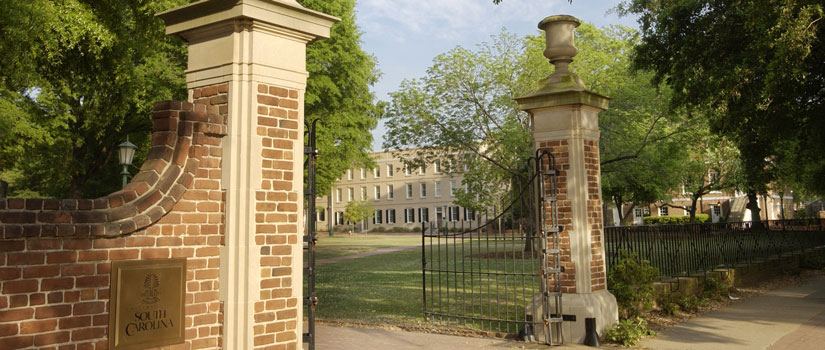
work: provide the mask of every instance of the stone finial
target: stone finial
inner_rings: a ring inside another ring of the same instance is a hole
[[[543,53],[555,67],[555,74],[563,74],[569,71],[568,66],[573,60],[573,58],[578,52],[574,42],[574,29],[580,25],[581,21],[573,16],[565,15],[555,15],[544,18],[537,26],[546,32],[546,48]]]

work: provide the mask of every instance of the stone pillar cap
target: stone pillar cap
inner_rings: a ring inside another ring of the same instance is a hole
[[[303,7],[294,0],[202,0],[156,14],[160,18],[166,23],[166,34],[180,37],[185,40],[189,40],[188,32],[216,23],[238,18],[246,18],[299,32],[307,36],[308,41],[312,41],[329,38],[331,25],[341,20],[339,18]]]
[[[540,21],[538,25],[538,28],[543,30],[546,25],[552,22],[563,21],[574,22],[577,26],[581,24],[581,20],[573,16],[569,15],[552,15],[554,16],[549,16]]]

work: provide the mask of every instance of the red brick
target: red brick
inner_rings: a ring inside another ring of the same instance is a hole
[[[25,249],[26,241],[22,240],[7,240],[0,244],[0,252],[2,252],[21,251]]]
[[[51,306],[46,306],[38,307],[34,310],[34,314],[35,318],[40,319],[47,319],[52,318],[69,316],[71,313],[71,305],[55,305]]]
[[[149,248],[141,250],[141,259],[169,258],[170,252],[169,248]]]
[[[82,251],[78,253],[77,261],[100,261],[108,259],[108,250],[100,250],[98,251]]]
[[[45,293],[34,293],[36,294],[31,294],[29,297],[29,305],[31,306],[35,306],[45,304],[46,298],[46,297]]]
[[[22,270],[19,268],[0,268],[0,281],[7,281],[17,279],[21,277],[22,275]],[[0,261],[2,261],[2,258],[0,258]]]
[[[86,328],[78,329],[71,331],[71,341],[78,341],[90,339],[102,338],[105,334],[105,328],[101,327],[94,328]]]
[[[18,281],[8,281],[3,283],[3,289],[2,287],[3,294],[11,294],[30,293],[38,291],[38,280],[20,280]]]
[[[18,325],[16,324],[0,324],[0,337],[5,337],[18,334]]]
[[[70,329],[84,327],[88,327],[92,325],[92,320],[91,316],[82,316],[78,317],[77,316],[73,317],[61,318],[59,321],[59,329]]]
[[[7,265],[32,265],[43,264],[45,260],[45,253],[25,252],[23,253],[9,253],[8,258]]]
[[[27,242],[28,246],[28,250],[60,250],[62,245],[62,241],[58,239],[32,239]]]
[[[41,285],[41,291],[50,291],[57,290],[72,289],[75,283],[74,278],[68,277],[63,278],[43,279]]]
[[[95,273],[95,264],[79,264],[63,265],[61,269],[61,274],[64,276],[76,276],[91,275]]]
[[[17,336],[19,337],[14,337],[0,338],[0,349],[9,350],[27,348],[31,347],[33,345],[34,337],[32,336]]]
[[[122,250],[111,250],[109,254],[109,260],[120,260],[137,259],[139,256],[140,250],[136,249],[126,249]]]
[[[36,346],[41,346],[68,342],[70,338],[70,333],[67,331],[63,332],[56,332],[45,334],[40,334],[35,336],[34,342]]]
[[[77,253],[70,251],[64,251],[62,252],[56,252],[48,253],[46,260],[47,264],[52,264],[69,263],[76,262],[77,258]]]
[[[41,265],[39,266],[27,267],[23,269],[23,278],[33,278],[52,277],[56,276],[60,274],[60,265]]]
[[[99,276],[87,276],[77,277],[76,282],[76,288],[87,288],[104,287],[109,285],[109,276],[105,275]]]
[[[9,297],[9,303],[11,308],[23,307],[28,305],[28,296],[24,294],[19,294],[17,295],[13,295]]]
[[[56,329],[57,325],[57,319],[50,319],[48,320],[36,320],[24,322],[20,323],[20,334],[27,334],[42,333],[52,331]]]
[[[30,308],[23,309],[0,310],[0,322],[5,322],[18,321],[22,320],[29,319],[34,315],[34,311]]]
[[[99,301],[89,302],[78,303],[74,304],[73,315],[77,316],[78,315],[90,315],[102,313],[105,309],[105,302]]]

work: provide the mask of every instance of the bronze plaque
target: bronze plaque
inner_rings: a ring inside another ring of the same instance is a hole
[[[185,339],[184,310],[185,298],[186,258],[179,259],[113,261],[111,271],[109,330],[109,350],[131,350],[183,343]]]

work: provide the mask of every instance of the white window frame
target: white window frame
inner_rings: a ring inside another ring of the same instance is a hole
[[[382,212],[381,210],[376,210],[374,211],[373,222],[375,224],[383,224]]]
[[[394,169],[392,164],[388,164],[387,166],[386,164],[387,169],[386,173],[388,178],[394,176]]]
[[[415,221],[415,213],[414,208],[405,208],[404,211],[405,219],[405,223],[414,223]]]
[[[337,188],[336,191],[336,203],[340,203],[342,201],[343,193],[343,192],[341,188]]]
[[[419,167],[419,175],[425,175],[426,173],[426,171],[427,165],[425,164]]]
[[[353,201],[354,199],[354,188],[350,187],[348,189],[348,201]]]
[[[413,186],[411,183],[407,183],[406,186],[406,197],[407,199],[411,199],[413,196]]]
[[[434,163],[434,174],[441,174],[442,171],[441,166],[441,161],[439,160]]]
[[[420,188],[420,198],[426,198],[427,196],[427,184],[425,183],[420,183],[419,190]]]
[[[440,181],[436,181],[435,183],[434,181],[434,196],[437,197],[441,197],[441,183]]]
[[[667,206],[666,205],[658,208],[658,212],[659,216],[669,216],[669,211]]]
[[[375,167],[373,170],[374,179],[375,178],[380,178],[381,176],[381,174],[380,167]]]
[[[643,209],[641,208],[634,208],[634,217],[643,217]]]
[[[376,200],[380,200],[381,198],[380,185],[376,185],[375,187],[374,185],[374,199]]]
[[[367,199],[367,187],[365,186],[361,186],[361,199],[362,201],[366,201]]]
[[[409,164],[405,164],[404,167],[405,172],[405,176],[411,176],[412,174],[412,170],[410,165]]]
[[[352,179],[353,181],[353,174],[352,169],[347,169],[347,179],[351,181]]]
[[[455,196],[455,191],[456,181],[454,180],[450,180],[450,196],[453,197]]]
[[[417,222],[429,222],[429,208],[427,207],[420,207],[422,208],[418,208],[419,216],[419,221]]]
[[[440,205],[438,208],[437,206],[435,211],[436,217],[437,220],[439,217],[440,216],[442,220],[444,219],[443,210],[443,209]]]
[[[360,167],[360,179],[366,179],[366,169],[362,167],[361,169]]]
[[[392,185],[387,185],[387,199],[390,200],[394,199],[394,186]]]
[[[386,223],[389,224],[395,224],[395,209],[387,209],[386,212]]]

